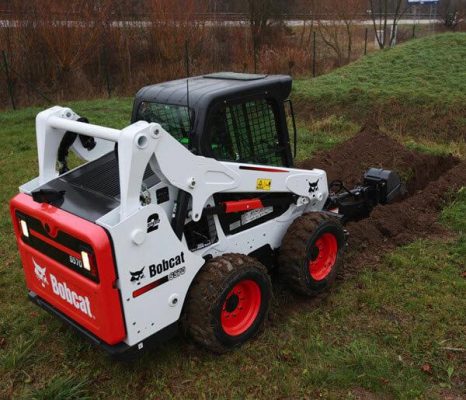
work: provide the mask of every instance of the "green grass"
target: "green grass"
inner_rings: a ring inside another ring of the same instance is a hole
[[[443,221],[458,231],[458,239],[451,241],[419,241],[388,255],[376,271],[368,270],[353,279],[340,283],[329,297],[320,304],[304,305],[280,290],[274,304],[275,317],[263,336],[238,351],[220,357],[200,350],[177,338],[153,350],[133,365],[114,363],[55,319],[27,302],[24,281],[13,237],[6,204],[18,185],[36,175],[37,167],[33,122],[37,108],[0,114],[2,132],[0,149],[2,194],[0,251],[2,255],[0,289],[0,337],[6,341],[0,358],[0,396],[31,399],[60,398],[199,398],[270,398],[297,397],[350,398],[362,393],[399,398],[438,397],[445,389],[457,393],[465,373],[459,356],[443,348],[462,346],[465,341],[464,326],[466,304],[464,298],[465,282],[460,273],[466,250],[465,228],[466,212],[464,189],[444,212]],[[357,126],[344,118],[331,117],[308,124],[299,121],[300,144],[310,152],[328,148],[356,132]],[[71,103],[72,108],[95,122],[118,127],[124,126],[131,108],[130,99]],[[430,374],[420,370],[425,363],[431,367]]]
[[[458,142],[452,141],[440,143],[435,141],[418,138],[415,141],[413,138],[405,137],[399,137],[398,139],[408,148],[412,150],[436,156],[443,155],[451,154],[459,158],[466,156],[466,142],[462,141]]]
[[[466,218],[463,216],[466,215],[466,187],[463,187],[459,192],[457,197],[448,207],[443,210],[442,221],[447,225],[453,227],[457,231],[466,236]]]
[[[86,386],[88,386],[90,382],[86,380],[80,379],[70,376],[64,377],[59,374],[51,378],[47,385],[41,388],[33,390],[24,394],[24,399],[37,400],[48,400],[52,399],[57,400],[85,400],[92,399],[92,396]]]
[[[38,107],[19,111],[0,113],[0,179],[2,183],[0,219],[0,398],[51,399],[120,398],[124,399],[181,398],[342,398],[441,398],[451,395],[461,396],[466,378],[464,359],[466,308],[466,281],[463,276],[466,256],[466,193],[463,188],[441,214],[441,221],[456,232],[448,238],[417,241],[386,255],[377,266],[366,265],[359,275],[338,283],[330,295],[321,301],[305,302],[286,293],[277,284],[271,319],[264,334],[237,351],[221,356],[210,354],[178,338],[157,347],[131,365],[112,361],[57,320],[28,302],[24,280],[8,213],[8,201],[17,191],[17,186],[37,175],[37,158],[35,146],[34,119]],[[329,148],[356,133],[362,122],[343,112],[317,116],[312,121],[298,120],[299,147],[298,159],[317,151]],[[99,124],[122,128],[130,118],[131,98],[69,103],[72,109]],[[444,141],[401,136],[414,148],[429,152],[442,153],[458,145],[459,140],[451,140],[450,148]],[[296,85],[310,90],[321,79],[329,79],[329,92],[334,75]],[[385,58],[397,48],[380,54]],[[460,100],[464,94],[457,91],[455,95]],[[391,123],[404,120],[402,115]],[[459,102],[451,97],[451,105]]]
[[[348,139],[359,131],[359,126],[343,117],[338,117],[334,115],[332,116],[310,122],[300,121],[297,125],[297,151],[296,160],[303,160],[310,157],[317,152],[330,149],[336,145]]]
[[[396,98],[408,105],[414,102],[420,105],[430,104],[434,100],[437,104],[450,105],[466,98],[466,67],[463,62],[466,57],[466,33],[448,33],[410,41],[405,44],[380,52],[375,52],[346,67],[338,69],[315,80],[299,80],[295,85],[296,95],[325,99],[328,105],[341,104],[346,101],[355,102],[359,109],[374,102],[389,101]]]
[[[466,33],[448,33],[410,41],[400,46],[371,54],[347,66],[315,79],[298,80],[294,84],[294,97],[298,105],[296,109],[301,109],[300,114],[303,118],[333,115],[343,115],[362,124],[369,120],[374,120],[391,132],[414,137],[440,137],[446,140],[464,141],[466,137],[466,62]]]

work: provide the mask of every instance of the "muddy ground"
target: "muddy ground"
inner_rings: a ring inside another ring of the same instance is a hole
[[[391,138],[381,133],[375,128],[365,128],[356,136],[332,149],[300,163],[301,168],[321,168],[327,172],[329,182],[334,179],[342,179],[349,188],[361,181],[363,173],[370,167],[375,167],[394,170],[398,172],[406,184],[407,193],[395,203],[376,207],[369,218],[356,222],[348,223],[346,227],[350,234],[344,274],[350,274],[370,264],[375,264],[383,253],[397,246],[411,242],[417,239],[435,234],[447,234],[447,230],[438,223],[439,211],[461,186],[466,186],[466,161],[461,162],[451,156],[434,156],[409,150]]]
[[[329,182],[335,179],[342,179],[349,188],[361,182],[363,174],[369,167],[375,167],[395,170],[403,177],[407,192],[393,204],[376,206],[369,218],[347,224],[346,228],[350,233],[342,270],[338,279],[348,279],[362,270],[376,268],[384,254],[397,246],[410,243],[420,238],[433,237],[447,237],[452,234],[439,223],[439,214],[443,207],[450,201],[461,187],[466,185],[466,161],[461,161],[451,156],[434,156],[409,150],[393,139],[383,134],[376,128],[365,128],[356,136],[328,151],[322,152],[311,158],[300,162],[298,167],[309,169],[320,168],[327,172]],[[310,300],[289,292],[281,281],[278,273],[274,280],[274,293],[278,306],[273,308],[270,317],[272,325],[277,324],[295,311],[300,312],[304,308],[314,309],[328,296],[329,292],[324,292]]]
[[[381,132],[375,127],[363,129],[358,135],[328,151],[320,153],[314,157],[300,162],[299,167],[306,169],[319,168],[326,171],[329,183],[335,179],[341,179],[349,188],[360,182],[364,173],[368,168],[373,167],[395,170],[401,175],[405,182],[409,193],[413,193],[417,190],[422,189],[430,182],[435,180],[459,162],[452,156],[443,157],[425,154],[409,150],[402,145]]]

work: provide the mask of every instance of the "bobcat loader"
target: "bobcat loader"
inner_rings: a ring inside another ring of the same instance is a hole
[[[379,169],[368,169],[360,186],[348,191],[339,180],[328,184],[325,171],[294,169],[292,147],[296,152],[296,131],[289,97],[292,82],[290,77],[226,73],[217,73],[188,79],[172,81],[145,87],[136,94],[131,125],[121,130],[91,124],[69,108],[55,106],[39,113],[36,119],[39,176],[20,187],[20,193],[11,200],[11,213],[30,300],[70,325],[93,342],[114,355],[141,350],[149,344],[172,336],[179,328],[196,342],[215,352],[222,352],[242,344],[260,331],[268,314],[272,292],[269,271],[274,267],[292,291],[311,296],[329,288],[340,268],[346,243],[345,221],[367,216],[375,205],[391,202],[400,191],[400,180],[396,173]],[[87,162],[69,171],[67,155],[70,149]]]

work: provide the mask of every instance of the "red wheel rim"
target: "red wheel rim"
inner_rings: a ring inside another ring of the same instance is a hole
[[[236,336],[241,334],[248,330],[253,324],[259,312],[261,304],[261,291],[259,285],[253,280],[247,279],[237,283],[228,294],[222,307],[221,316],[221,324],[225,333],[231,336]]]
[[[330,233],[325,233],[316,240],[311,251],[311,259],[308,266],[311,277],[315,280],[322,280],[330,273],[335,263],[337,257],[338,249],[337,241],[334,235]]]

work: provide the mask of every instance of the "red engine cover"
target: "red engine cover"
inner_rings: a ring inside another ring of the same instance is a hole
[[[30,195],[20,194],[11,199],[10,210],[28,288],[50,304],[109,345],[120,343],[126,337],[119,292],[115,285],[117,279],[110,240],[104,228],[48,204],[34,202]],[[95,256],[98,272],[98,283],[60,262],[60,258],[68,257],[72,262],[82,262],[80,253],[55,239],[59,233],[71,242],[86,243],[92,250]],[[31,218],[35,225],[29,226],[29,238],[23,237],[17,213]],[[47,234],[40,225],[47,226]]]

